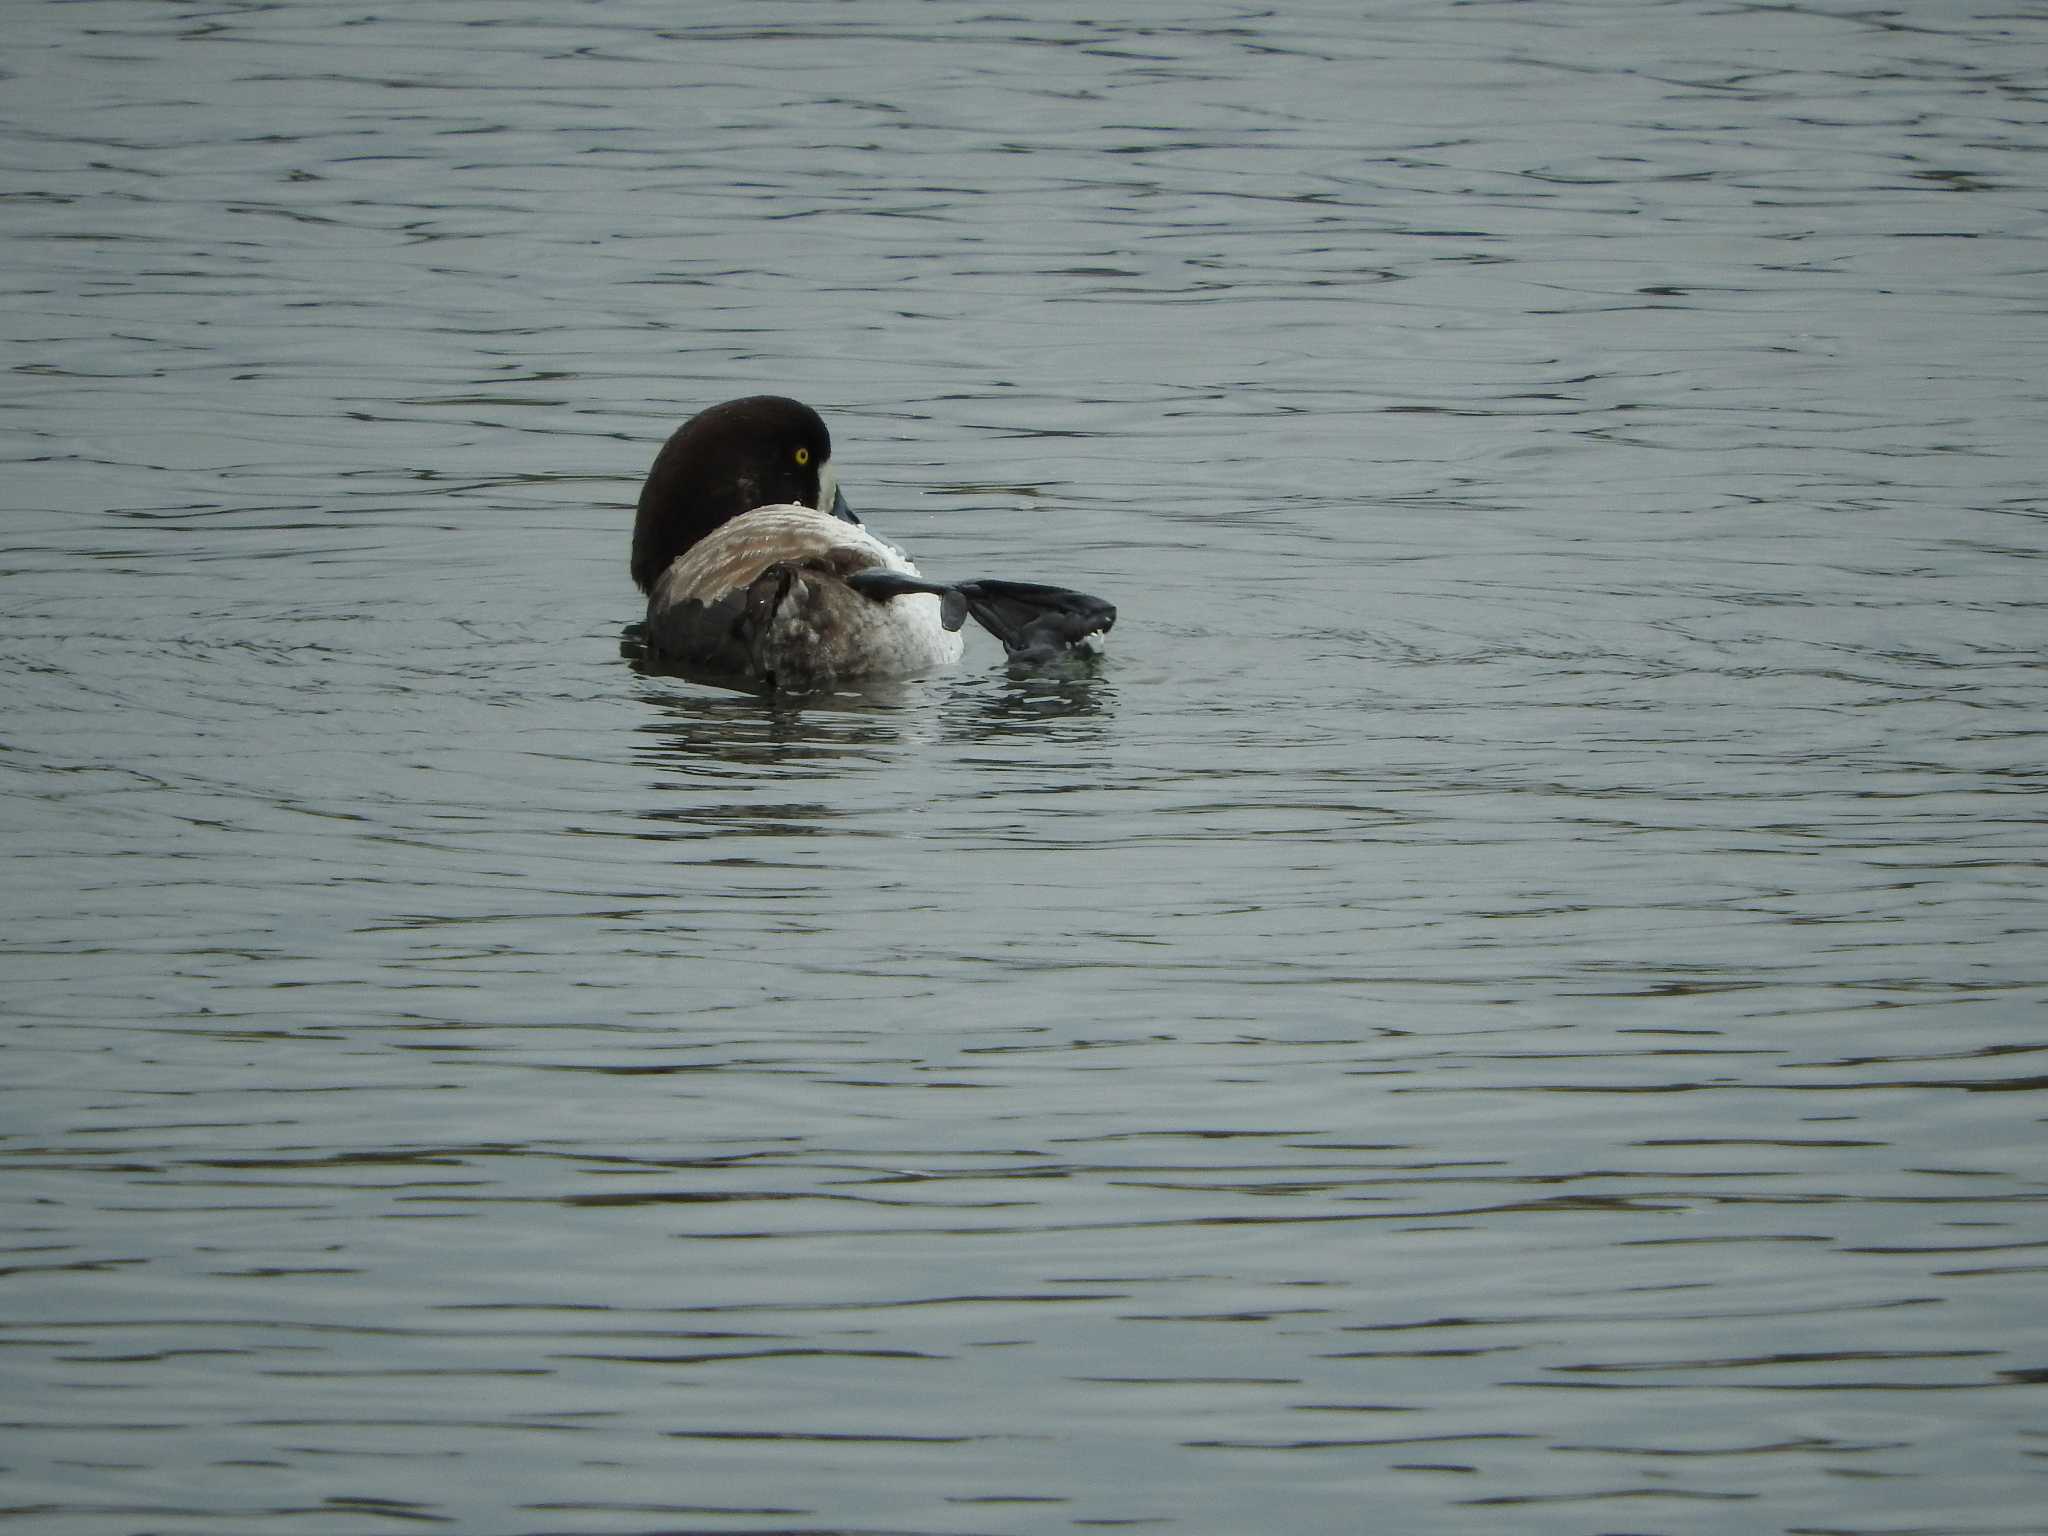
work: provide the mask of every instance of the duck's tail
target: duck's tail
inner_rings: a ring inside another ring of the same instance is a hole
[[[958,630],[969,613],[986,630],[1002,642],[1012,663],[1028,665],[1053,660],[1108,632],[1116,619],[1115,605],[1091,595],[1049,585],[989,579],[944,584],[877,568],[858,572],[846,578],[847,586],[878,602],[913,593],[937,595],[941,601],[941,621],[948,631]]]

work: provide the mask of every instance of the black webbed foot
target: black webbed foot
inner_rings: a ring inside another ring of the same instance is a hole
[[[1114,605],[1092,595],[1047,585],[996,580],[961,582],[959,589],[975,619],[1002,642],[1012,662],[1028,664],[1050,660],[1067,653],[1094,636],[1108,632],[1117,617]]]

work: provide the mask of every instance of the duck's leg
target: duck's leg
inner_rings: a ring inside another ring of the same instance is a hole
[[[1003,643],[1011,661],[1035,662],[1054,658],[1112,627],[1117,613],[1113,604],[1087,594],[1040,584],[987,579],[948,585],[873,568],[845,578],[850,587],[877,601],[917,592],[940,596],[943,622],[948,631],[958,629],[967,612]]]
[[[875,601],[885,601],[900,596],[915,594],[935,595],[941,599],[941,624],[947,632],[958,632],[968,613],[967,601],[958,589],[876,566],[843,577],[848,587]]]

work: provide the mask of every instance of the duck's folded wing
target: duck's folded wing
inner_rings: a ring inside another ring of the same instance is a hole
[[[746,674],[755,668],[758,637],[789,583],[776,573],[799,569],[835,576],[900,556],[862,529],[806,506],[762,507],[728,522],[698,542],[657,577],[650,592],[646,630],[651,647],[659,655],[714,674]]]
[[[707,602],[688,597],[658,605],[651,604],[645,626],[646,642],[652,654],[662,662],[714,678],[743,677],[752,671],[754,650],[750,622],[750,588],[740,588]]]

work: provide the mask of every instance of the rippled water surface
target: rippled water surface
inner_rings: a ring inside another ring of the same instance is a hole
[[[991,7],[937,0],[351,6],[88,0],[9,7],[4,92],[0,809],[8,859],[0,943],[0,1525],[48,1533],[1152,1532],[2029,1533],[2048,1528],[2048,968],[2044,471],[2048,471],[2048,12],[2030,4],[1474,3]],[[702,404],[766,389],[819,406],[854,504],[934,573],[1051,579],[1114,598],[1122,619],[1097,672],[1011,677],[985,636],[953,674],[797,707],[636,668],[630,504],[660,438]]]

